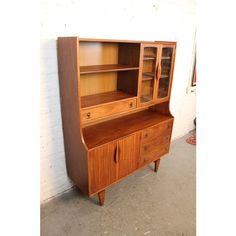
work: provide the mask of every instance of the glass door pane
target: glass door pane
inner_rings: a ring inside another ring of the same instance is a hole
[[[153,100],[154,86],[154,84],[156,76],[156,70],[157,52],[157,48],[155,47],[145,47],[144,50],[143,59],[142,78],[141,92],[140,101],[142,103],[148,102]]]
[[[159,81],[158,92],[158,98],[163,98],[168,96],[169,88],[170,77],[171,65],[172,60],[173,48],[169,48],[167,47],[162,49],[161,67],[161,73]]]

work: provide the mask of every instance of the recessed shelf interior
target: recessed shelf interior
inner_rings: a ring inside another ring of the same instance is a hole
[[[123,137],[132,133],[157,124],[173,119],[171,116],[164,115],[157,112],[153,112],[149,110],[138,112],[133,114],[114,119],[97,124],[86,127],[83,128],[83,136],[86,144],[89,149]]]
[[[93,100],[95,98],[104,100],[103,95],[104,93],[113,94],[110,98],[112,103],[112,97],[116,101],[118,97],[123,94],[124,99],[131,96],[137,96],[138,78],[139,65],[140,45],[137,43],[125,43],[103,42],[91,42],[83,41],[79,43],[80,47],[79,53],[80,63],[80,92],[82,97],[82,106],[93,105],[97,103]],[[119,94],[119,96],[113,96],[115,94]],[[91,98],[91,102],[87,101]],[[91,95],[96,95],[95,97]]]

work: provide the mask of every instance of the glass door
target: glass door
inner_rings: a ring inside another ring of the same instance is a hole
[[[140,99],[140,103],[143,104],[152,102],[154,98],[154,89],[156,85],[157,63],[158,48],[157,46],[153,46],[145,45],[143,48],[142,66],[141,73]]]
[[[168,97],[169,95],[169,87],[171,80],[172,59],[173,55],[173,47],[163,47],[162,50],[162,54],[160,64],[161,64],[160,69],[160,73],[157,96],[158,99],[162,99]]]

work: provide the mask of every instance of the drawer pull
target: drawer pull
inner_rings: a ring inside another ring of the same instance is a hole
[[[149,137],[148,136],[147,132],[145,135],[145,138]]]
[[[91,113],[89,111],[86,115],[88,120],[89,119],[91,118]]]
[[[129,105],[130,109],[131,108],[133,107],[133,103],[132,101]]]

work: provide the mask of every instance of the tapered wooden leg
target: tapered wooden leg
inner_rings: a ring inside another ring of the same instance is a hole
[[[154,161],[154,170],[156,173],[159,167],[160,161],[160,160],[159,158],[158,160]]]
[[[98,194],[100,206],[103,206],[104,205],[105,195],[105,190],[102,191],[98,193]]]

